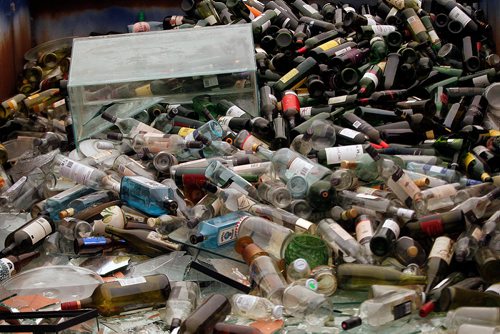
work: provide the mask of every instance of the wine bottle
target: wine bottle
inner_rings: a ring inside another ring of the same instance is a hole
[[[428,258],[426,266],[427,282],[425,290],[426,294],[440,281],[444,278],[448,271],[454,251],[453,246],[453,240],[445,236],[440,237],[436,238],[433,245]]]
[[[55,230],[55,226],[53,221],[49,216],[42,215],[29,221],[25,224],[8,234],[5,240],[5,248],[0,252],[0,256],[4,257],[11,254],[20,254],[32,251],[43,242],[44,238],[56,231]]]
[[[403,226],[403,234],[410,235],[415,238],[438,237],[447,234],[459,233],[465,229],[465,218],[461,210],[450,210],[452,211],[424,216],[415,221],[410,221]]]
[[[33,251],[18,255],[10,255],[0,259],[0,282],[6,280],[16,273],[26,264],[33,259],[39,256],[41,254],[37,251]]]
[[[454,310],[460,307],[468,306],[485,307],[500,307],[500,295],[496,295],[491,293],[482,292],[458,287],[449,287],[442,291],[440,302],[440,307],[442,311]]]
[[[216,323],[224,320],[227,315],[231,312],[231,304],[226,296],[219,294],[214,294],[209,297],[190,314],[182,324],[178,333],[181,334],[192,334],[213,333]]]
[[[365,134],[369,139],[375,143],[380,145],[385,148],[389,146],[382,140],[381,140],[379,131],[374,128],[368,123],[353,113],[347,113],[342,115],[341,120],[344,123],[348,126],[357,130]]]
[[[388,254],[393,248],[395,243],[399,236],[400,232],[400,225],[395,220],[387,218],[384,223],[379,225],[379,228],[375,232],[373,236],[370,241],[370,248],[373,254],[380,256],[384,256]]]
[[[180,281],[178,282],[172,282],[170,295],[166,303],[166,311],[164,319],[170,326],[170,330],[181,326],[182,322],[189,316],[192,310],[196,308],[201,294],[199,286],[197,282],[187,281]]]
[[[281,93],[288,89],[292,89],[298,86],[306,79],[309,74],[313,73],[313,72],[317,66],[317,62],[313,57],[308,57],[295,68],[294,68],[283,76],[273,86],[273,88],[276,92]]]
[[[150,307],[155,307],[164,305],[170,293],[171,287],[167,276],[163,274],[157,274],[148,276],[120,279],[116,281],[103,283],[96,288],[90,297],[80,300],[61,303],[61,310],[75,310],[85,308],[94,308],[103,316],[113,316],[127,311]]]

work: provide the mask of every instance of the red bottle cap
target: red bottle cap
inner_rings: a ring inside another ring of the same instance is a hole
[[[430,301],[422,305],[419,311],[420,318],[421,317],[425,317],[429,315],[434,309],[435,307],[435,303],[432,301]]]
[[[81,304],[80,301],[72,301],[68,302],[65,302],[61,303],[61,310],[76,310],[81,308]]]
[[[379,143],[381,147],[382,146],[384,148],[389,148],[389,146],[385,141],[381,140]]]

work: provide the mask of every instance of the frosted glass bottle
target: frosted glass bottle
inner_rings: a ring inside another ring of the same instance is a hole
[[[188,317],[192,310],[196,308],[201,294],[199,286],[197,282],[185,281],[180,281],[178,282],[172,282],[170,295],[166,303],[166,311],[164,319],[167,324],[170,324],[170,328],[173,329],[180,326],[182,322]]]
[[[241,316],[245,318],[256,320],[283,319],[283,305],[276,305],[267,299],[262,297],[250,295],[242,294],[236,294],[231,297],[230,301],[232,308],[232,313],[236,315]]]

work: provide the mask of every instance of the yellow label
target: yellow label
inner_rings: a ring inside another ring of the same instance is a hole
[[[282,77],[278,80],[284,84],[287,82],[299,73],[299,71],[295,68],[291,70],[286,74]]]
[[[498,130],[489,130],[489,136],[491,137],[495,137],[500,136],[500,131]]]
[[[339,40],[335,39],[334,39],[318,46],[321,50],[326,51],[330,49],[339,45]]]
[[[33,95],[32,95],[26,98],[28,100],[32,100],[36,99],[41,95],[38,93]]]
[[[427,131],[425,134],[427,139],[435,139],[434,133],[433,130],[429,130],[431,131]]]
[[[7,103],[8,107],[12,110],[17,110],[18,105],[16,101],[13,99],[11,99],[7,101]]]
[[[467,170],[470,164],[474,159],[475,161],[475,158],[471,153],[467,153],[467,154],[464,159],[464,165],[466,170]]]
[[[179,130],[178,134],[179,136],[184,137],[185,137],[191,133],[194,132],[195,129],[184,127],[183,127]]]
[[[135,92],[137,96],[152,96],[153,94],[152,90],[151,92],[151,87],[148,83],[147,85],[142,86],[135,89]]]

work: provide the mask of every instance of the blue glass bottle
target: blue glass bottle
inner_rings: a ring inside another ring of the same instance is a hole
[[[67,204],[67,207],[59,212],[59,218],[61,219],[72,216],[81,211],[94,206],[113,201],[117,199],[116,194],[111,191],[103,190],[101,191],[97,191],[84,196],[78,198],[74,200]]]
[[[147,214],[147,215],[156,217],[165,214],[171,214],[175,213],[178,207],[177,203],[173,200],[174,196],[173,190],[169,187],[158,182],[150,180],[141,176],[126,176],[121,179],[120,197],[123,203],[133,208],[141,211]]]
[[[96,191],[94,189],[81,185],[77,185],[66,190],[47,199],[44,206],[44,212],[45,210],[52,220],[57,221],[59,220],[59,212],[67,208],[69,203],[76,199],[89,194]]]
[[[237,237],[237,224],[250,214],[241,211],[237,211],[231,213],[210,219],[201,222],[198,226],[197,233],[191,234],[189,239],[192,244],[196,244],[205,248],[214,249],[236,241]]]

